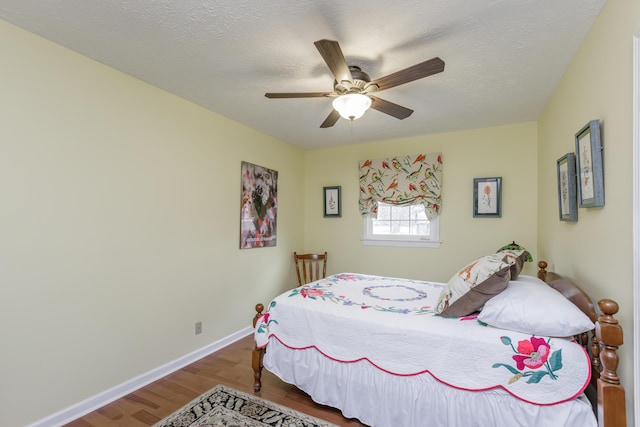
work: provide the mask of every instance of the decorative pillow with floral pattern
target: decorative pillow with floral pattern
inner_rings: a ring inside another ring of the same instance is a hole
[[[511,265],[507,261],[507,257],[503,254],[492,254],[477,259],[463,268],[452,277],[442,291],[439,297],[435,312],[443,317],[460,317],[469,315],[481,309],[486,301],[506,288],[509,282]]]
[[[522,270],[525,262],[527,253],[525,249],[519,250],[515,250],[505,249],[507,250],[502,250],[496,253],[504,256],[510,265],[511,280],[515,280],[518,276]]]
[[[510,244],[504,246],[497,251],[498,254],[502,254],[506,255],[511,266],[511,280],[515,280],[522,270],[525,262],[532,262],[533,259],[530,253],[523,247],[514,242]]]

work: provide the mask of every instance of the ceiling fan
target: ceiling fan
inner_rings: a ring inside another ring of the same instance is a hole
[[[268,98],[294,98],[327,97],[335,98],[333,102],[333,110],[320,126],[320,128],[332,127],[337,121],[341,117],[352,121],[362,116],[366,110],[370,107],[399,119],[404,119],[412,114],[413,110],[371,95],[372,93],[390,88],[442,72],[445,64],[440,58],[436,57],[372,81],[368,75],[357,66],[349,66],[337,41],[323,39],[313,42],[335,78],[333,92],[270,93],[264,94]]]

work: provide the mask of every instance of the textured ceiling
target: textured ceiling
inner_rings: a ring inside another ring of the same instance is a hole
[[[325,1],[301,0],[0,0],[0,18],[5,20],[274,137],[303,148],[318,148],[536,120],[606,0],[419,0],[398,2],[375,0]],[[325,38],[339,41],[349,65],[358,65],[374,79],[437,56],[446,62],[445,72],[376,93],[380,97],[416,111],[402,121],[372,109],[353,123],[341,118],[332,129],[318,128],[331,110],[331,98],[265,99],[264,92],[331,92],[334,79],[312,42]]]

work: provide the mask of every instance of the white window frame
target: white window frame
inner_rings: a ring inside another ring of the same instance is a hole
[[[430,236],[392,235],[376,235],[372,234],[372,229],[373,219],[371,215],[366,215],[363,219],[363,233],[362,244],[370,246],[407,247],[439,248],[441,244],[439,237],[439,215],[430,221]]]

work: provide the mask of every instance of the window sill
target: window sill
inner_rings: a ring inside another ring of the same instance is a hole
[[[362,241],[363,245],[370,246],[376,246],[399,247],[409,247],[432,248],[439,248],[442,242],[441,241],[423,240],[405,240],[383,239],[364,239],[363,237]]]

